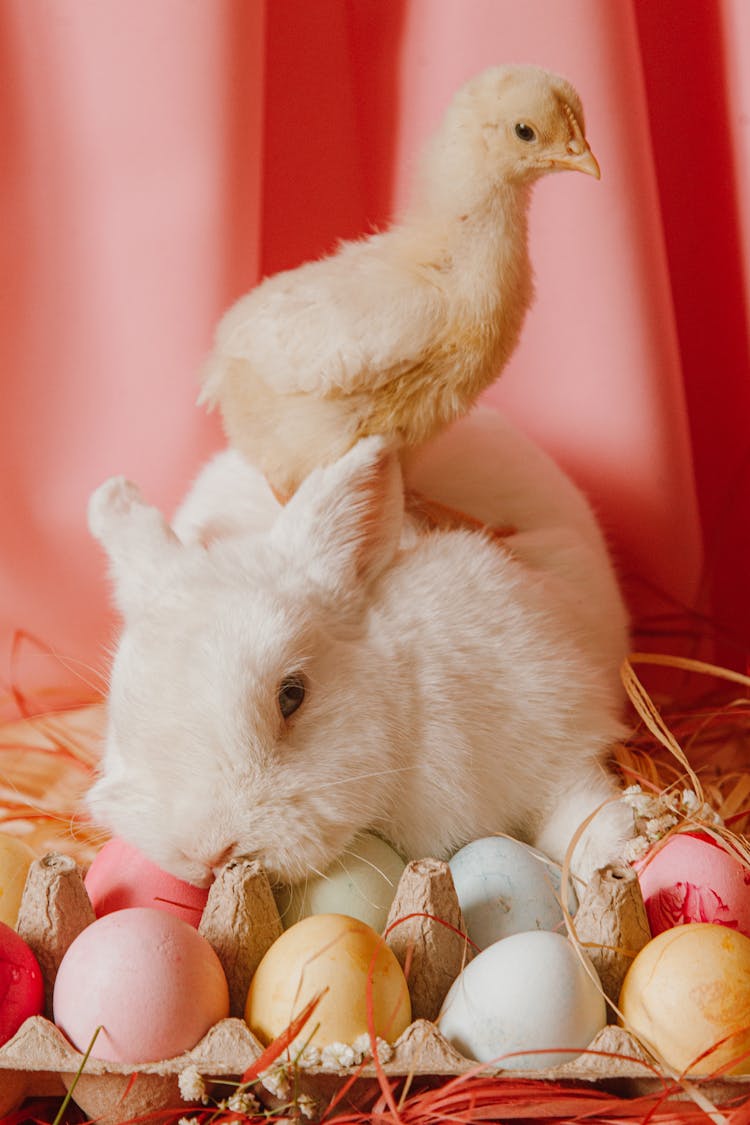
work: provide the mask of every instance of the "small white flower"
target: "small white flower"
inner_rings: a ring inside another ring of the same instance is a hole
[[[370,1037],[368,1032],[364,1032],[355,1039],[352,1044],[353,1050],[359,1054],[360,1058],[370,1054]]]
[[[376,1045],[377,1058],[382,1063],[387,1063],[393,1057],[393,1049],[389,1043],[377,1036],[375,1041]],[[352,1045],[354,1050],[360,1055],[360,1059],[371,1054],[371,1047],[370,1038],[368,1033],[364,1033],[355,1039]]]
[[[297,1107],[300,1113],[305,1117],[311,1119],[315,1118],[317,1111],[317,1104],[311,1096],[306,1094],[301,1094],[297,1099]]]
[[[321,1053],[321,1066],[331,1069],[347,1068],[357,1064],[361,1059],[361,1053],[358,1058],[357,1054],[351,1045],[337,1042],[324,1046]]]
[[[650,844],[645,836],[639,835],[626,842],[623,851],[624,857],[627,862],[632,863],[643,858],[649,850]]]
[[[622,798],[633,810],[635,817],[653,817],[658,815],[663,811],[664,807],[662,799],[653,795],[644,793],[639,785],[633,785],[623,791]]]
[[[310,1067],[319,1066],[321,1059],[321,1052],[320,1048],[312,1044],[307,1044],[297,1056],[296,1059],[297,1064],[302,1067]]]
[[[179,1075],[178,1081],[180,1093],[184,1101],[199,1101],[204,1105],[208,1104],[208,1098],[204,1080],[195,1066],[191,1065],[184,1069]]]
[[[708,805],[704,803],[700,807],[700,808],[696,818],[706,823],[717,825],[723,825],[723,820],[719,813],[714,810]]]
[[[181,1117],[178,1122],[178,1125],[198,1125],[198,1118],[193,1118]]]
[[[283,1065],[279,1065],[262,1073],[260,1079],[264,1087],[273,1095],[283,1100],[287,1100],[291,1092],[291,1088],[288,1074],[286,1069]]]
[[[251,1114],[260,1112],[261,1107],[259,1102],[249,1091],[237,1090],[227,1099],[226,1108],[232,1111],[247,1114]]]
[[[681,790],[680,803],[683,809],[689,813],[695,813],[701,805],[696,794],[692,789],[686,789]]]
[[[678,818],[670,812],[651,819],[646,822],[645,829],[646,836],[650,841],[654,842],[662,838],[670,828],[678,824]]]

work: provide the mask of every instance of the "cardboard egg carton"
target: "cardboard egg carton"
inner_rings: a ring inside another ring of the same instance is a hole
[[[230,1016],[213,1026],[193,1049],[171,1059],[134,1066],[89,1058],[75,1086],[73,1099],[88,1116],[105,1125],[118,1125],[150,1111],[181,1108],[189,1115],[191,1103],[183,1101],[179,1086],[180,1073],[192,1067],[202,1076],[212,1096],[228,1096],[221,1080],[237,1080],[261,1055],[263,1048],[242,1019],[248,985],[258,963],[282,929],[273,895],[262,869],[247,860],[228,863],[212,886],[199,928],[222,961],[230,988]],[[387,942],[408,973],[413,1020],[381,1065],[386,1076],[454,1076],[477,1070],[477,1063],[462,1056],[441,1036],[434,1023],[450,984],[472,954],[460,933],[464,927],[449,868],[443,863],[426,858],[406,866],[389,917]],[[0,1116],[19,1105],[24,1097],[65,1094],[84,1058],[51,1021],[51,999],[57,969],[68,946],[95,917],[78,867],[70,857],[51,854],[33,864],[26,884],[17,929],[39,959],[45,982],[46,1014],[27,1020],[12,1039],[0,1049]],[[651,937],[636,877],[629,869],[607,868],[597,873],[583,896],[574,922],[579,939],[584,942],[608,996],[615,1001],[631,958]],[[515,1077],[564,1080],[610,1086],[620,1093],[640,1093],[661,1084],[642,1047],[621,1028],[610,1024],[595,1037],[588,1050],[560,1067],[536,1071],[507,1071]],[[324,1108],[341,1082],[356,1074],[358,1080],[349,1097],[372,1090],[377,1077],[372,1060],[355,1066],[297,1065],[292,1088]],[[715,1101],[750,1090],[749,1076],[712,1084],[704,1092]],[[279,1088],[277,1079],[253,1089],[269,1106],[285,1101],[289,1095]],[[482,1073],[504,1074],[502,1068],[486,1066]]]

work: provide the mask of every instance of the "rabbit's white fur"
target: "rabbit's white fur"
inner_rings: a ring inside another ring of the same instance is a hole
[[[619,665],[628,648],[626,615],[601,533],[585,499],[548,457],[494,413],[479,411],[424,448],[407,469],[408,484],[491,523],[517,527],[504,546],[471,530],[421,532],[404,512],[401,469],[380,438],[366,438],[332,466],[313,471],[287,506],[280,508],[262,477],[232,450],[219,455],[201,474],[170,528],[122,477],[107,482],[91,497],[90,526],[109,554],[124,626],[112,668],[107,743],[100,774],[87,799],[93,816],[177,876],[202,885],[230,855],[255,856],[275,879],[294,882],[324,868],[364,828],[379,832],[407,857],[446,856],[471,839],[500,831],[532,842],[559,861],[582,820],[617,792],[601,761],[622,730]],[[604,805],[578,844],[574,864],[582,876],[617,854],[632,825],[629,811],[617,800]],[[304,675],[307,697],[286,722],[277,704],[279,683],[295,672]]]

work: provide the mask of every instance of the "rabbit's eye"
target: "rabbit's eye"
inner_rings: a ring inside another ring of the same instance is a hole
[[[287,720],[301,705],[305,697],[305,682],[301,674],[293,674],[284,678],[279,686],[277,698],[282,717]]]

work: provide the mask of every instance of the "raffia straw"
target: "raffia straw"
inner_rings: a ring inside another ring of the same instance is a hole
[[[81,804],[83,796],[93,779],[104,727],[104,712],[101,704],[89,704],[44,715],[22,718],[0,724],[0,825],[2,831],[22,836],[37,854],[52,850],[69,853],[85,865],[108,836],[88,821]]]
[[[673,668],[694,673],[707,675],[750,688],[750,676],[711,663],[690,658],[671,655],[635,652],[629,655],[624,664],[628,665],[637,664],[642,664]]]
[[[725,822],[732,820],[736,816],[745,817],[750,816],[750,809],[742,809],[750,800],[750,773],[739,776],[734,787],[726,797],[724,797],[718,810],[719,814]]]
[[[726,681],[750,688],[750,676],[703,661],[683,657],[643,653],[633,653],[622,663],[621,674],[626,691],[635,709],[648,729],[684,769],[700,802],[710,804],[724,820],[727,814],[734,815],[750,794],[750,774],[739,775],[729,795],[723,795],[717,788],[712,791],[713,802],[708,802],[708,796],[695,770],[633,669],[633,664],[640,664],[673,668]],[[750,869],[750,845],[745,836],[735,832],[725,824],[710,823],[698,816],[687,816],[676,807],[672,809],[679,822],[668,831],[653,849],[652,854],[663,847],[669,837],[679,831],[692,830],[706,833],[744,865]]]
[[[633,654],[622,663],[621,676],[625,689],[632,704],[647,728],[667,750],[669,750],[680,763],[693,784],[693,788],[701,803],[706,800],[701,783],[679,744],[674,737],[633,669],[633,663],[643,662],[665,664],[664,659],[646,657],[641,660],[641,654]]]

